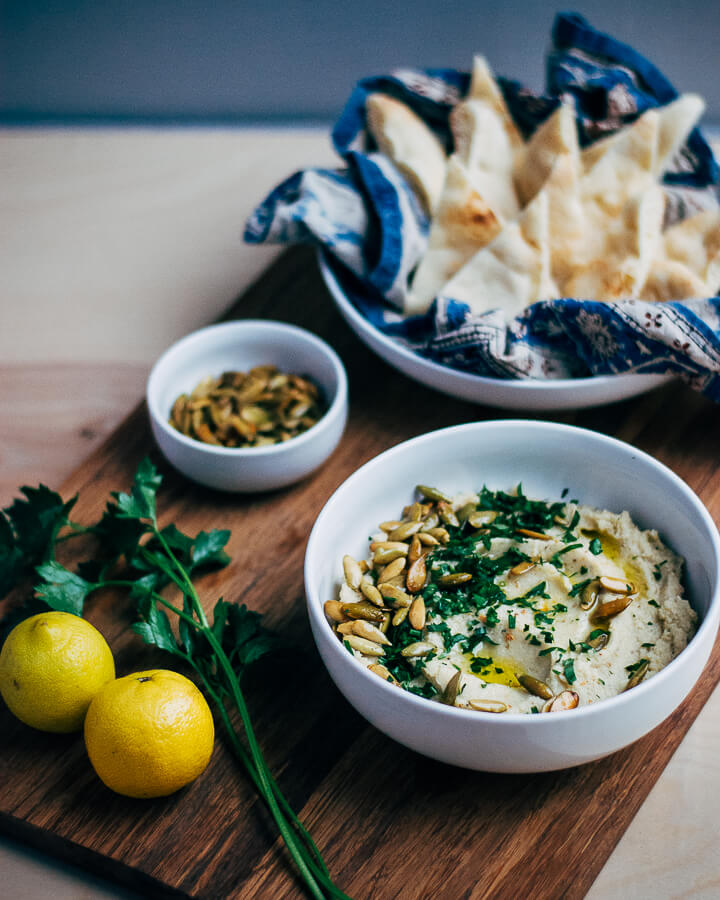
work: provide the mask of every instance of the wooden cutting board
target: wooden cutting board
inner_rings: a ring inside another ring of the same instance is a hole
[[[289,250],[237,303],[228,317],[264,317],[299,323],[329,341],[343,358],[350,380],[351,414],[347,432],[334,455],[316,475],[287,490],[249,497],[222,495],[189,483],[168,469],[153,446],[142,404],[60,489],[64,497],[80,492],[74,518],[85,522],[98,518],[110,491],[126,489],[139,460],[149,451],[165,476],[159,502],[162,523],[174,521],[185,531],[230,527],[232,565],[203,579],[200,592],[208,610],[220,594],[265,613],[266,624],[299,646],[298,655],[251,672],[246,685],[259,739],[279,783],[320,846],[336,883],[354,898],[576,898],[583,897],[720,678],[720,651],[717,647],[695,691],[668,720],[635,745],[598,762],[558,773],[514,776],[469,772],[434,762],[396,744],[365,723],[335,689],[316,654],[305,615],[302,570],[305,545],[312,523],[332,491],[358,466],[387,447],[428,430],[478,419],[502,418],[501,412],[451,399],[409,381],[370,354],[336,314],[308,250]],[[154,896],[221,898],[273,898],[303,896],[267,815],[219,736],[210,767],[190,788],[162,801],[134,801],[112,794],[93,776],[80,737],[40,734],[22,725],[0,708],[0,829]],[[701,497],[716,520],[720,514],[720,419],[713,404],[679,384],[597,411],[545,416],[620,437],[657,457],[685,479]],[[120,675],[148,666],[173,666],[173,660],[145,646],[128,630],[132,607],[123,595],[107,593],[90,600],[87,616],[109,638]],[[18,598],[12,596],[2,603],[2,612]]]

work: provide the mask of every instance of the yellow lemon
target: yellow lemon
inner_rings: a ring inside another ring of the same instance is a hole
[[[212,754],[214,738],[214,726],[211,712],[202,694],[192,682],[178,673],[167,670],[149,670],[131,674],[109,683],[97,694],[89,708],[84,727],[85,742],[90,760],[96,772],[105,785],[117,793],[136,798],[149,798],[169,795],[192,781],[204,771]]]
[[[100,689],[115,678],[115,668],[112,654],[103,636],[85,619],[65,612],[50,611],[33,616],[19,623],[9,634],[0,653],[0,693],[13,714],[26,724],[44,731],[65,733],[80,730],[90,702]]]

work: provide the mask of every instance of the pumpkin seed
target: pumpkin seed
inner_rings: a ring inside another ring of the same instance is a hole
[[[460,523],[456,515],[451,506],[448,502],[439,502],[437,506],[439,516],[441,521],[446,525],[454,527],[459,527]]]
[[[383,656],[385,651],[379,644],[353,634],[345,636],[344,640],[354,649],[365,655],[374,656]]]
[[[406,587],[409,592],[414,594],[419,592],[425,585],[427,574],[425,556],[421,556],[409,567],[406,578]]]
[[[398,627],[406,619],[408,614],[409,606],[402,606],[397,609],[392,618],[392,623],[393,627]]]
[[[442,702],[447,705],[454,706],[456,702],[460,687],[462,672],[458,670],[449,680],[442,695]]]
[[[354,621],[345,621],[338,624],[336,628],[337,632],[344,635],[352,634]]]
[[[362,578],[362,571],[357,561],[352,557],[346,554],[343,558],[343,568],[346,583],[355,590],[359,588]]]
[[[592,609],[597,601],[599,595],[591,583],[582,591],[579,605],[581,609],[586,611]]]
[[[398,550],[407,554],[409,550],[409,546],[406,542],[396,541],[391,541],[374,541],[370,543],[370,550],[374,552],[380,550]]]
[[[589,637],[587,641],[589,646],[596,650],[601,650],[607,645],[610,639],[610,632],[602,630],[591,639]]]
[[[475,503],[469,502],[456,511],[457,518],[462,523],[468,521],[469,517],[477,511],[477,507]]]
[[[426,532],[419,532],[415,535],[421,543],[426,546],[438,546],[440,542],[433,535]]]
[[[325,602],[324,607],[325,614],[332,620],[336,622],[341,622],[345,621],[347,617],[343,612],[341,603],[336,600],[330,600]]]
[[[543,712],[555,712],[573,709],[577,707],[579,703],[579,695],[575,692],[570,690],[566,690],[551,699],[549,699],[543,707]]]
[[[378,586],[382,583],[386,582],[401,574],[405,568],[406,562],[405,557],[398,557],[385,566],[380,573],[376,581]]]
[[[418,520],[403,523],[391,532],[388,537],[390,541],[402,541],[420,531],[423,527],[423,523]]]
[[[418,641],[405,646],[401,651],[401,655],[406,658],[415,658],[425,656],[435,649],[434,645],[425,641]]]
[[[423,521],[423,528],[424,532],[428,532],[430,529],[438,527],[440,524],[440,520],[438,515],[434,512],[427,515]]]
[[[552,537],[544,533],[529,529],[522,528],[518,528],[514,530],[516,533],[532,539],[545,540],[552,540]]]
[[[634,598],[632,594],[624,594],[607,601],[598,603],[594,610],[590,620],[594,623],[605,619],[614,617],[628,607]]]
[[[507,711],[508,705],[501,701],[476,699],[472,699],[467,702],[473,710],[491,713],[502,713]]]
[[[464,572],[457,572],[438,577],[438,583],[444,586],[451,587],[460,585],[471,581],[473,577],[472,574]]]
[[[360,584],[360,591],[367,599],[377,607],[384,608],[384,604],[383,597],[378,589],[371,581],[364,577]]]
[[[426,529],[427,533],[436,538],[441,544],[445,544],[449,542],[450,537],[449,533],[446,528],[440,527],[435,527]]]
[[[377,644],[384,645],[391,645],[390,641],[380,629],[371,623],[364,620],[356,620],[352,622],[352,632],[359,637],[364,638]]]
[[[378,589],[383,598],[392,600],[395,606],[408,607],[412,604],[412,597],[400,588],[389,583],[385,582],[380,585]]]
[[[400,526],[402,522],[398,520],[389,520],[384,522],[380,523],[379,528],[383,531],[387,533],[393,531]]]
[[[647,673],[649,666],[649,660],[645,659],[641,659],[634,670],[630,675],[625,690],[629,690],[638,685],[643,679]]]
[[[381,664],[375,663],[368,666],[367,669],[384,680],[397,685],[397,681],[387,668]]]
[[[476,529],[486,526],[492,523],[497,516],[497,512],[492,510],[478,510],[470,515],[467,520],[468,524],[472,527]]]
[[[419,631],[424,630],[426,619],[426,610],[424,601],[421,596],[416,596],[413,601],[409,609],[408,615],[408,619],[412,628]]]
[[[408,555],[408,561],[411,566],[422,554],[423,550],[423,546],[421,543],[417,534],[415,534],[412,539]]]
[[[376,551],[373,556],[373,563],[376,565],[386,565],[394,560],[408,555],[408,545],[405,545],[403,550],[393,549],[380,549]]]
[[[523,574],[529,571],[534,568],[536,564],[528,561],[524,561],[517,564],[517,565],[510,569],[509,574],[513,576],[518,576]]]
[[[548,700],[554,696],[552,691],[546,683],[528,674],[522,674],[517,676],[518,681],[524,689],[530,693],[543,699]]]
[[[451,499],[436,488],[423,485],[417,485],[416,488],[418,492],[422,495],[424,499],[432,501],[439,501],[447,503],[451,503]]]
[[[613,593],[622,594],[631,594],[635,593],[635,588],[631,583],[624,579],[611,576],[602,576],[598,579],[600,584],[604,589]]]
[[[380,622],[383,618],[384,610],[380,609],[367,600],[362,601],[347,603],[341,605],[342,610],[349,618],[356,619],[365,619],[375,622]]]

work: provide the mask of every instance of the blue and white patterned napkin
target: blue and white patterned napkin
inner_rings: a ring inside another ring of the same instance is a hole
[[[373,148],[365,130],[365,98],[376,90],[396,97],[411,106],[451,149],[449,111],[467,93],[470,75],[451,69],[399,70],[390,75],[363,79],[357,84],[332,132],[333,145],[345,164],[337,170],[312,169],[296,173],[273,190],[252,214],[245,228],[246,242],[310,242],[320,246],[349,298],[373,325],[432,360],[465,371],[502,378],[563,378],[628,372],[677,374],[720,403],[720,297],[663,303],[629,300],[612,303],[566,299],[537,302],[512,320],[499,310],[474,315],[465,304],[441,296],[424,315],[404,318],[399,314],[410,276],[425,250],[429,223],[408,184],[391,163]],[[526,137],[569,95],[575,104],[581,144],[587,144],[633,121],[642,111],[674,100],[679,94],[657,68],[630,47],[594,29],[576,14],[559,14],[554,22],[545,96],[534,94],[516,82],[497,79],[516,123]],[[718,204],[718,165],[699,129],[694,130],[664,179],[669,223]]]

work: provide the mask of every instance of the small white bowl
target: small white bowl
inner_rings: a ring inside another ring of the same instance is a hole
[[[701,501],[679,477],[648,455],[620,441],[583,429],[548,422],[507,420],[463,425],[426,434],[390,449],[361,467],[337,489],[317,518],[305,554],[305,581],[309,616],[314,639],[328,671],[342,693],[365,718],[395,740],[429,757],[470,769],[510,773],[547,771],[577,765],[605,756],[633,742],[663,721],[685,698],[701,674],[712,648],[720,619],[720,539],[715,525]],[[342,556],[347,553],[359,559],[367,555],[367,538],[378,522],[396,518],[399,510],[412,500],[417,483],[430,483],[449,493],[478,489],[484,484],[493,489],[510,489],[520,483],[528,496],[559,501],[565,488],[583,503],[618,512],[628,510],[639,527],[657,529],[665,541],[686,560],[685,579],[688,597],[699,617],[698,631],[684,650],[660,672],[626,693],[596,704],[546,715],[492,714],[454,708],[413,695],[381,680],[347,652],[325,620],[324,601],[335,598],[342,579]]]
[[[284,487],[305,477],[325,462],[340,441],[347,421],[347,377],[339,357],[326,343],[308,331],[292,325],[266,320],[241,320],[210,326],[186,336],[170,347],[156,362],[149,376],[146,395],[153,434],[163,454],[173,466],[192,480],[219,490],[239,492],[257,492]],[[189,393],[204,377],[220,375],[224,371],[244,371],[262,364],[273,364],[283,371],[309,376],[322,390],[328,408],[319,422],[305,432],[281,444],[254,448],[227,448],[203,443],[179,433],[168,421],[173,402],[182,392]]]

